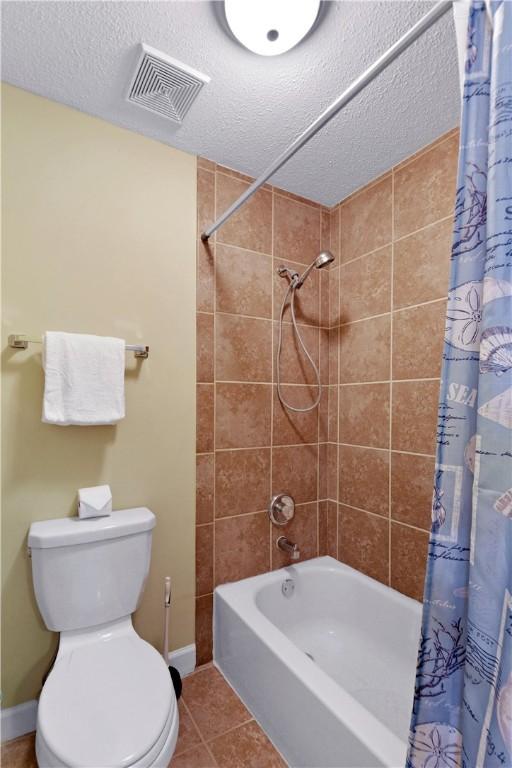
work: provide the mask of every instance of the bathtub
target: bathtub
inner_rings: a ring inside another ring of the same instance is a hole
[[[421,615],[419,603],[371,579],[330,557],[321,557],[252,578],[216,587],[214,601],[214,663],[241,698],[290,766],[309,768],[371,768],[379,766],[402,768],[405,764]]]

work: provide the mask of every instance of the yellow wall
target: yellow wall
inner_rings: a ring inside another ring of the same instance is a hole
[[[172,648],[194,642],[195,326],[196,158],[164,145],[9,86],[3,86],[2,184],[3,198],[3,323],[2,346],[3,380],[3,639],[3,706],[8,707],[37,696],[57,639],[45,629],[34,601],[30,565],[26,552],[26,537],[30,522],[74,514],[77,488],[109,482],[113,490],[114,508],[147,505],[157,516],[150,576],[135,625],[142,636],[160,648],[162,632],[162,579],[167,573],[173,577]],[[14,351],[7,346],[8,333],[42,334],[47,329],[114,335],[151,345],[149,360],[137,362],[127,353],[126,418],[115,427],[58,427],[41,423],[43,380],[40,347],[32,345],[27,351]]]

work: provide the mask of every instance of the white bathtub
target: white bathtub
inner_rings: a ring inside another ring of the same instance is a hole
[[[241,698],[290,766],[309,768],[372,768],[376,766],[403,768],[405,763],[421,615],[420,604],[342,564],[330,557],[322,557],[245,580],[220,586],[215,591],[214,622],[214,662]],[[293,595],[284,596],[282,589],[285,579],[293,579]]]

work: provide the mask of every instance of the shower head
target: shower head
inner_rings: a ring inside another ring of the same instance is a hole
[[[314,266],[318,269],[320,269],[324,267],[328,264],[334,261],[335,257],[329,250],[322,250],[314,262]]]
[[[333,262],[335,258],[333,254],[328,250],[323,250],[316,258],[307,268],[301,276],[298,281],[295,287],[300,288],[303,284],[307,278],[309,274],[313,268],[321,269]]]

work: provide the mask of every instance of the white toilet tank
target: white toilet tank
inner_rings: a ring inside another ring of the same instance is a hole
[[[142,593],[149,568],[151,552],[152,530],[155,524],[155,516],[148,508],[134,508],[114,512],[108,517],[92,519],[68,518],[36,522],[31,525],[28,538],[28,545],[31,551],[34,588],[39,609],[48,629],[58,631],[83,629],[127,616],[134,612]]]

